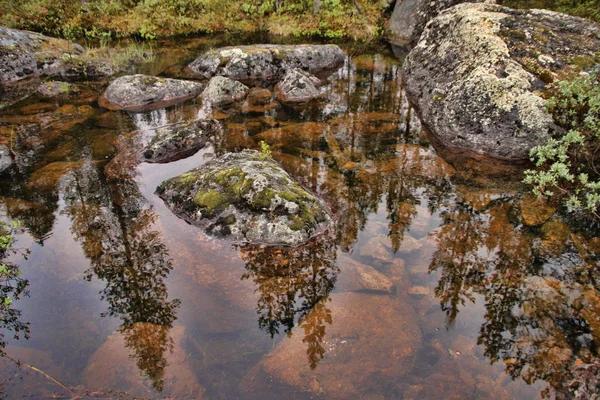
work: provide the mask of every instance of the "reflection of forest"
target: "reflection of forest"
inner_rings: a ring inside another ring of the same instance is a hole
[[[257,309],[259,316],[258,323],[260,328],[273,336],[280,333],[289,333],[297,323],[304,331],[304,342],[308,345],[307,353],[312,369],[324,355],[323,340],[326,328],[324,323],[331,323],[331,316],[326,304],[329,295],[335,284],[339,270],[336,264],[336,245],[327,238],[319,238],[297,248],[258,246],[240,246],[241,255],[245,262],[247,271],[241,279],[252,279],[259,294]]]
[[[70,217],[72,233],[82,245],[85,255],[90,259],[91,267],[87,272],[87,279],[97,278],[105,281],[106,285],[102,292],[102,298],[108,302],[108,315],[120,318],[121,324],[119,331],[124,335],[126,346],[132,350],[138,366],[152,381],[154,388],[162,390],[162,378],[166,365],[165,352],[170,351],[173,345],[168,333],[176,318],[175,312],[179,305],[179,300],[169,300],[164,280],[173,268],[166,247],[161,243],[160,234],[154,226],[156,216],[140,192],[131,175],[124,172],[131,166],[124,162],[119,181],[107,181],[94,164],[87,164],[67,175],[62,181],[62,193],[65,204],[63,212]]]
[[[502,359],[511,377],[521,377],[529,383],[542,379],[560,394],[593,393],[597,391],[598,349],[600,342],[600,299],[598,295],[598,239],[588,241],[583,235],[573,232],[558,219],[551,219],[538,229],[525,227],[519,213],[519,201],[501,198],[476,211],[469,203],[459,202],[444,214],[444,224],[438,235],[439,247],[432,260],[429,270],[442,272],[436,291],[450,325],[454,322],[462,307],[480,297],[485,301],[485,319],[481,327],[478,342],[484,346],[486,355],[492,363]]]

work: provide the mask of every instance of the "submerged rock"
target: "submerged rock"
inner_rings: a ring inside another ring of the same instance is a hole
[[[204,147],[208,142],[210,136],[222,130],[220,123],[215,120],[198,120],[186,123],[179,123],[165,126],[158,129],[148,145],[143,151],[143,156],[145,161],[151,163],[166,163],[185,158],[194,154]]]
[[[258,44],[247,46],[225,47],[208,51],[189,64],[188,69],[194,74],[208,79],[218,75],[228,77],[232,79],[245,81],[262,80],[278,80],[289,70],[297,68],[307,71],[313,74],[332,72],[342,66],[346,55],[344,51],[336,45],[284,45]]]
[[[427,0],[403,0],[396,2],[393,12],[388,24],[386,32],[388,39],[393,45],[402,46],[409,44],[415,44],[419,39],[428,21],[436,17],[442,11],[460,3],[464,3],[466,0],[439,0],[435,1]],[[478,2],[494,2],[494,0],[469,0],[473,3]]]
[[[229,236],[236,241],[271,244],[298,245],[327,228],[331,220],[324,205],[317,199],[301,187],[274,161],[270,157],[256,151],[246,150],[239,153],[229,153],[214,160],[203,166],[163,182],[156,190],[159,195],[173,212],[187,221],[204,229],[207,233],[220,236]]]
[[[600,46],[600,25],[582,19],[544,10],[514,10],[497,5],[468,3],[458,5],[443,12],[428,24],[417,45],[408,56],[402,68],[407,96],[416,107],[425,126],[433,136],[435,144],[474,156],[484,156],[510,161],[526,160],[530,149],[547,141],[557,129],[539,92],[545,90],[547,82],[578,71],[578,57],[592,57]]]
[[[339,293],[331,296],[331,302],[321,303],[327,309],[317,306],[298,324],[304,329],[295,330],[291,336],[283,339],[242,381],[241,388],[245,393],[254,393],[256,382],[266,381],[291,387],[296,390],[315,396],[339,399],[360,398],[362,394],[372,391],[380,378],[397,379],[411,370],[421,343],[421,332],[417,322],[417,317],[411,307],[390,296],[353,293]],[[319,357],[319,348],[322,352],[316,368],[311,368],[310,357]],[[327,311],[328,318],[322,314]]]
[[[67,94],[74,91],[77,91],[77,87],[67,82],[53,81],[45,82],[39,85],[37,89],[38,93],[45,97],[52,97],[57,96],[63,94]]]
[[[123,76],[113,81],[99,99],[99,105],[110,110],[143,111],[167,107],[192,98],[201,93],[204,88],[204,84],[196,82],[149,76],[140,74]]]
[[[183,326],[170,327],[144,322],[138,322],[127,328],[122,328],[109,336],[107,340],[90,358],[87,366],[83,372],[81,381],[87,389],[104,391],[119,390],[137,398],[157,398],[157,393],[161,393],[160,397],[175,398],[189,398],[200,399],[204,397],[204,390],[198,383],[191,370],[185,347],[187,337]]]
[[[346,257],[339,260],[341,272],[336,283],[336,290],[340,292],[375,292],[387,294],[392,294],[395,290],[394,283],[387,277],[370,266],[361,263]]]
[[[210,80],[207,87],[201,95],[201,98],[205,101],[210,103],[215,106],[228,105],[245,98],[248,93],[249,89],[247,86],[237,81],[221,76],[216,76]]]
[[[309,73],[299,69],[292,69],[286,73],[281,82],[279,82],[275,88],[275,92],[279,100],[283,103],[304,103],[319,97],[320,93],[318,87],[321,83],[319,79]]]

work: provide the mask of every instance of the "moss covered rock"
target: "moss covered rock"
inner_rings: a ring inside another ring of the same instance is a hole
[[[220,236],[229,236],[234,240],[242,242],[290,245],[294,246],[302,243],[327,228],[331,220],[325,207],[321,202],[296,183],[273,159],[257,151],[245,150],[239,153],[229,153],[215,159],[203,166],[163,182],[157,189],[158,194],[173,212],[190,223],[201,227],[209,234]]]
[[[528,159],[529,150],[534,146],[544,144],[554,133],[561,133],[547,110],[544,98],[553,87],[549,83],[582,71],[581,65],[594,64],[600,48],[600,26],[592,22],[563,14],[542,10],[516,10],[492,4],[464,3],[444,11],[427,25],[417,45],[409,54],[403,67],[403,73],[407,96],[416,107],[425,126],[440,146],[475,156],[486,156],[513,162]]]

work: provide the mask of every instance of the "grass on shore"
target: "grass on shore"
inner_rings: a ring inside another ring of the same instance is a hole
[[[134,37],[145,39],[203,33],[228,32],[252,32],[263,31],[278,35],[313,36],[332,38],[347,38],[363,41],[368,41],[380,38],[385,24],[385,15],[390,9],[391,0],[62,0],[5,0],[0,3],[0,25],[40,32],[51,35],[71,39],[85,37],[97,38]]]

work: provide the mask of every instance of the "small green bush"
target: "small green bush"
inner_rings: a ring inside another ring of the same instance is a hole
[[[556,94],[548,101],[548,108],[557,124],[565,129],[567,133],[560,137],[552,138],[547,144],[533,148],[530,153],[531,159],[536,165],[537,169],[525,171],[525,182],[533,186],[533,192],[539,196],[553,197],[562,202],[572,210],[583,211],[600,219],[600,71],[597,69],[590,74],[559,83]]]

